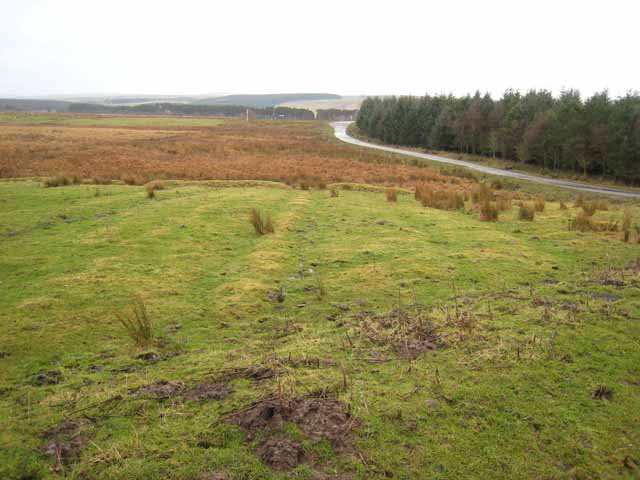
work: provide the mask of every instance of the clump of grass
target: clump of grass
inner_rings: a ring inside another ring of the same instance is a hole
[[[464,197],[463,193],[452,189],[435,189],[431,188],[427,185],[416,185],[415,198],[422,203],[423,206],[443,210],[456,210],[464,208]]]
[[[544,196],[540,195],[535,198],[534,203],[534,208],[536,212],[543,212],[546,204]]]
[[[590,217],[594,215],[597,209],[597,207],[595,203],[591,202],[584,202],[582,205],[583,214]]]
[[[477,181],[477,177],[473,173],[472,171],[468,169],[463,167],[455,166],[456,167],[441,170],[441,174],[447,176],[453,176],[464,179],[473,181]]]
[[[499,195],[496,199],[496,206],[498,210],[498,211],[502,212],[503,211],[508,211],[512,209],[512,199],[510,195]]]
[[[389,202],[397,202],[397,190],[394,188],[387,188],[385,191],[386,200]]]
[[[493,192],[490,186],[483,182],[477,185],[473,190],[471,194],[471,199],[474,204],[482,204],[488,201],[493,201]]]
[[[267,234],[274,233],[274,229],[270,215],[262,212],[255,208],[253,208],[250,215],[250,222],[253,226],[256,233],[261,236]]]
[[[589,216],[593,216],[597,210],[607,211],[609,208],[609,203],[605,200],[596,200],[588,202],[582,202],[582,211]]]
[[[165,187],[164,183],[160,181],[155,180],[155,181],[148,182],[145,186],[147,197],[151,199],[151,198],[155,198],[155,192],[159,190],[163,190]]]
[[[316,270],[315,274],[316,288],[317,298],[320,300],[326,297],[327,293],[323,278],[320,273],[320,272]]]
[[[588,214],[585,210],[580,211],[574,219],[569,220],[569,230],[575,230],[584,232],[594,230],[593,224],[592,215]]]
[[[491,188],[495,190],[499,190],[503,189],[503,184],[501,180],[499,179],[497,179],[491,182]]]
[[[625,209],[623,216],[623,218],[622,229],[626,231],[630,230],[632,222],[632,214],[630,209]]]
[[[535,209],[533,206],[524,204],[522,202],[519,208],[518,215],[519,220],[532,221],[534,220],[535,216]]]
[[[60,175],[55,176],[46,179],[43,184],[45,188],[51,188],[56,187],[67,186],[76,184],[80,184],[82,181],[79,177],[74,175],[72,176]]]
[[[153,344],[155,337],[152,318],[148,313],[145,304],[139,296],[135,296],[130,314],[116,314],[117,319],[124,327],[127,333],[138,347],[147,347]]]
[[[493,222],[498,220],[499,213],[495,203],[488,200],[484,200],[480,205],[480,221],[491,221]]]
[[[97,176],[97,177],[92,178],[91,182],[92,184],[101,185],[111,185],[112,183],[112,179],[108,177],[101,176]]]
[[[560,203],[560,210],[567,210],[568,208],[566,204],[562,201]]]
[[[574,219],[570,219],[568,225],[568,230],[575,230],[583,232],[591,231],[596,232],[616,232],[620,229],[617,221],[596,221],[587,211],[583,210],[578,213]]]
[[[127,185],[143,185],[146,183],[146,179],[143,178],[138,176],[132,175],[126,175],[122,177],[121,176],[122,181]]]
[[[602,199],[600,200],[595,200],[591,203],[595,204],[596,210],[607,211],[609,210],[609,203],[606,199]]]

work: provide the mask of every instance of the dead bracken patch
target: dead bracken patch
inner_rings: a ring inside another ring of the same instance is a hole
[[[54,457],[56,464],[56,470],[60,470],[64,464],[66,465],[77,459],[88,442],[87,436],[83,434],[84,423],[69,419],[65,419],[56,425],[44,431],[41,435],[45,442],[41,448],[42,453]]]
[[[235,391],[234,389],[229,387],[223,383],[203,383],[185,393],[184,397],[189,400],[220,400],[226,398],[231,393]]]
[[[259,447],[257,453],[266,465],[275,470],[290,470],[296,467],[303,460],[304,454],[304,450],[301,444],[293,441],[285,437],[275,437],[269,439]]]
[[[129,390],[129,393],[139,396],[143,396],[161,400],[176,396],[182,393],[185,389],[184,383],[180,381],[157,380],[156,382],[140,386]]]

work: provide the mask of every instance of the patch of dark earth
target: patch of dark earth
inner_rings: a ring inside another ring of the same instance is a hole
[[[243,378],[249,379],[257,382],[275,377],[275,371],[271,368],[261,365],[252,365],[248,367],[229,368],[222,371],[215,377],[215,381],[220,382],[227,382],[238,379]]]
[[[65,419],[56,425],[42,432],[41,436],[44,441],[41,450],[43,454],[54,457],[56,464],[56,469],[59,470],[63,465],[67,465],[78,459],[81,453],[87,445],[89,441],[86,432],[87,423],[70,419]]]
[[[34,386],[38,386],[55,385],[61,382],[63,378],[62,373],[57,370],[50,370],[46,371],[41,371],[36,374],[32,377],[31,382]]]
[[[425,315],[418,311],[414,312],[402,309],[395,309],[381,315],[366,309],[358,312],[352,317],[357,321],[356,332],[360,337],[367,339],[378,345],[389,344],[400,358],[407,360],[414,360],[427,351],[434,351],[445,346],[435,326]]]
[[[279,470],[284,471],[293,469],[303,461],[305,453],[303,446],[299,443],[284,437],[274,437],[265,441],[257,450],[258,455],[266,465],[275,470]]]
[[[346,406],[338,400],[327,398],[301,397],[290,399],[277,396],[262,399],[243,409],[231,413],[222,418],[220,422],[239,426],[246,434],[249,441],[266,434],[266,440],[259,445],[256,452],[266,465],[275,470],[291,470],[299,464],[312,462],[312,458],[307,458],[303,447],[300,443],[282,436],[278,431],[287,422],[294,423],[306,437],[314,441],[326,440],[339,452],[353,451],[351,432],[360,424],[351,414]]]
[[[188,400],[222,400],[235,391],[233,388],[229,387],[223,383],[203,383],[188,391],[184,394],[184,398]]]
[[[145,397],[157,400],[164,400],[181,396],[187,400],[222,400],[235,390],[225,384],[220,382],[202,383],[190,389],[187,388],[184,382],[179,381],[158,380],[158,381],[140,386],[129,390],[129,393],[135,396]]]
[[[259,431],[277,429],[286,422],[292,422],[309,438],[316,441],[327,440],[336,448],[348,446],[350,432],[358,425],[357,421],[350,413],[343,403],[337,400],[324,398],[304,398],[286,399],[278,397],[268,397],[241,410],[233,412],[222,419],[223,423],[238,425],[247,435],[248,439],[252,440]]]

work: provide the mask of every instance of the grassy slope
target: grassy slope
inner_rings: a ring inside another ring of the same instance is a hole
[[[221,368],[261,362],[271,353],[332,357],[345,368],[349,386],[339,394],[361,421],[356,444],[363,457],[337,456],[326,443],[306,444],[325,463],[324,471],[349,471],[357,478],[383,478],[388,471],[396,478],[594,478],[633,474],[623,466],[626,457],[639,460],[640,349],[640,297],[635,280],[627,274],[625,289],[589,282],[601,268],[626,264],[637,256],[638,248],[602,234],[578,234],[565,230],[567,213],[551,203],[533,224],[514,221],[515,209],[496,224],[480,223],[474,215],[425,209],[403,194],[398,204],[386,203],[382,194],[351,191],[330,199],[326,193],[272,188],[214,188],[195,185],[174,187],[158,193],[158,200],[147,200],[141,187],[85,186],[45,189],[28,182],[1,182],[0,187],[0,326],[0,350],[10,353],[0,360],[0,472],[9,479],[35,470],[52,477],[53,460],[40,455],[41,432],[65,416],[93,418],[90,443],[77,464],[65,470],[72,478],[84,471],[91,478],[194,478],[209,470],[224,470],[233,478],[310,478],[306,466],[288,474],[271,472],[257,458],[236,427],[211,427],[223,413],[239,408],[277,388],[273,379],[256,386],[244,380],[234,381],[235,392],[223,401],[193,402],[142,400],[130,396],[127,389],[162,378],[195,384]],[[449,346],[412,362],[397,359],[388,347],[369,345],[352,330],[357,310],[384,311],[419,300],[429,308],[452,304],[452,281],[477,315],[480,323],[463,337],[437,311],[431,312]],[[132,293],[141,294],[172,349],[183,353],[151,365],[140,360],[112,313],[126,306]],[[298,393],[343,382],[340,366],[321,368],[289,368],[279,381]],[[249,208],[257,205],[274,213],[276,235],[257,238],[246,220]],[[35,372],[59,368],[65,375],[59,385],[35,387],[29,383]],[[591,390],[600,382],[615,390],[612,402],[590,399]],[[329,296],[321,300],[307,289],[318,281],[307,269],[319,270]],[[283,306],[266,301],[266,291],[282,284],[288,294]],[[372,364],[365,357],[379,349],[392,361]],[[605,292],[622,297],[611,306],[591,294]],[[547,312],[533,300],[548,297],[553,303]],[[582,306],[576,316],[561,306],[572,302]],[[203,436],[216,444],[207,450],[196,445]],[[355,348],[342,348],[349,330]],[[122,401],[97,405],[120,393]],[[437,409],[426,406],[428,398],[440,401]],[[621,217],[620,210],[596,215]],[[327,321],[327,315],[338,313],[338,321]],[[131,365],[131,372],[112,372]],[[336,307],[348,303],[348,313]]]

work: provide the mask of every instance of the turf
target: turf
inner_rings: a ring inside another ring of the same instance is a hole
[[[197,479],[213,472],[225,472],[228,478],[322,478],[317,471],[349,478],[608,478],[637,476],[640,459],[640,323],[638,245],[621,242],[620,233],[580,233],[566,230],[567,220],[577,212],[549,202],[533,223],[518,221],[516,209],[502,214],[498,223],[480,222],[474,212],[447,212],[421,207],[410,195],[400,194],[398,203],[386,202],[383,193],[343,189],[334,199],[325,191],[301,191],[266,183],[173,183],[150,200],[142,187],[117,185],[47,188],[30,181],[0,182],[0,420],[0,478]],[[221,417],[269,394],[303,396],[322,387],[334,393],[357,418],[352,448],[340,452],[325,441],[310,441],[294,424],[285,424],[282,434],[303,444],[309,458],[291,471],[272,471],[256,454],[261,437],[251,441],[237,425],[217,424]],[[161,400],[136,396],[131,389],[162,379],[196,385],[226,368],[273,364],[273,356],[327,359],[324,364],[279,367],[277,377],[258,382],[240,378],[227,382],[235,390],[222,400],[193,401],[174,396]],[[436,327],[443,344],[411,361],[400,357],[392,345],[365,337],[358,320],[394,310],[426,315]],[[131,304],[133,295],[140,295],[155,323],[160,342],[151,351],[137,349],[115,317]],[[84,444],[74,459],[59,463],[43,451],[48,430],[66,418],[83,423]],[[257,237],[247,219],[253,206],[272,214],[276,233]],[[615,206],[595,218],[622,219],[622,210]],[[37,374],[53,371],[60,377],[41,386]],[[611,398],[593,398],[600,384],[612,392]],[[455,320],[465,315],[474,320],[464,324]]]

